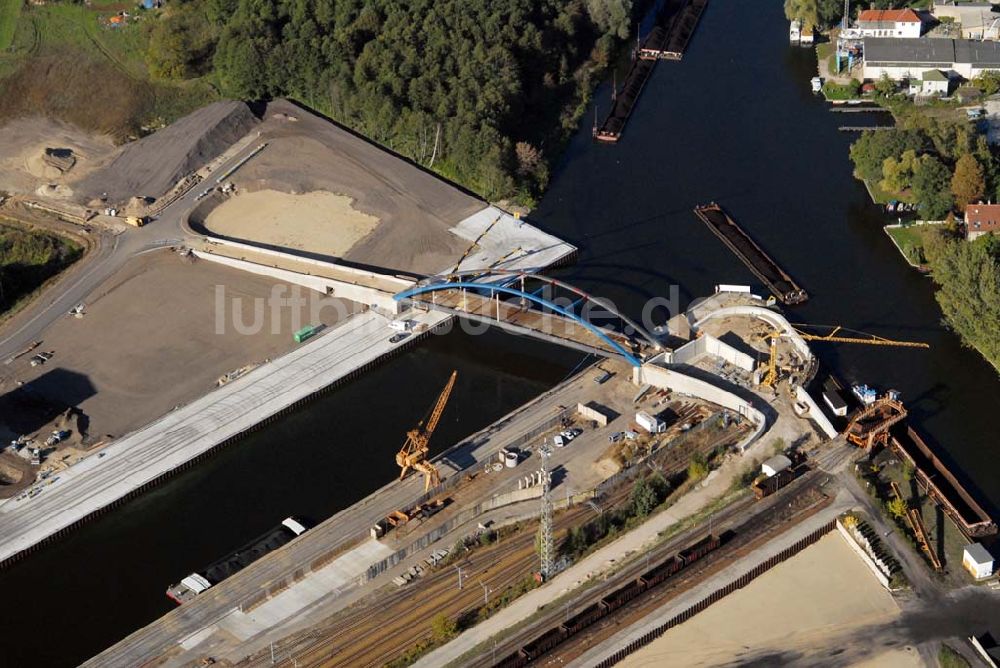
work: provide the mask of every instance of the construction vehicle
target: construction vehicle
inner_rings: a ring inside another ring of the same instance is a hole
[[[917,342],[894,340],[860,332],[852,332],[857,336],[844,336],[840,335],[841,330],[850,331],[838,325],[831,327],[831,331],[826,334],[810,334],[799,329],[808,325],[795,324],[792,329],[805,340],[830,342],[918,348],[930,348],[929,344],[922,342]],[[760,382],[761,386],[772,387],[778,382],[777,355],[777,342],[780,337],[785,336],[785,332],[776,330],[766,335],[770,341],[769,355],[767,363],[767,370]]]
[[[126,216],[126,223],[132,226],[137,227],[141,227],[148,223],[148,218],[143,216]]]
[[[440,484],[440,477],[436,467],[428,460],[429,446],[429,440],[437,426],[454,386],[458,371],[453,371],[446,386],[442,391],[427,418],[412,429],[407,432],[406,441],[396,456],[396,463],[401,467],[400,480],[404,479],[411,469],[423,473],[425,478],[425,492]]]

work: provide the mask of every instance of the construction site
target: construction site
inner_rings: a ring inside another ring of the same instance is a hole
[[[313,523],[293,517],[256,539],[249,535],[193,572],[175,572],[161,590],[180,606],[111,645],[84,665],[461,665],[490,666],[627,664],[690,650],[702,620],[746,618],[747,594],[778,579],[797,592],[795,565],[814,558],[826,564],[850,561],[850,592],[827,603],[844,634],[858,626],[857,617],[891,623],[910,602],[896,599],[904,573],[913,589],[937,587],[936,572],[963,583],[958,554],[969,542],[992,541],[998,528],[972,493],[906,422],[906,407],[894,393],[852,396],[819,366],[813,345],[883,346],[890,355],[919,355],[926,344],[794,323],[775,303],[800,304],[808,295],[720,207],[699,207],[699,215],[768,288],[724,284],[653,329],[591,292],[545,273],[574,259],[576,247],[291,103],[279,99],[256,115],[243,103],[217,103],[139,141],[114,149],[98,140],[57,134],[59,147],[25,140],[20,161],[6,170],[10,195],[0,206],[3,216],[74,229],[90,240],[83,260],[50,288],[59,295],[31,303],[8,321],[0,348],[0,434],[9,445],[1,455],[0,562],[7,567],[187,468],[389,359],[419,350],[422,341],[456,321],[486,326],[585,355],[563,381],[479,431],[452,443],[436,437],[456,392],[457,371],[434,379],[433,396],[399,390],[393,400],[426,408],[422,418],[401,432],[393,460],[399,475],[354,504]],[[663,58],[680,57],[706,3],[670,3],[655,38]],[[870,488],[905,504],[888,548],[857,537],[855,516],[883,531],[887,526]],[[782,622],[833,642],[840,636],[797,613],[804,603],[794,597]],[[779,636],[763,632],[748,655],[767,651]],[[901,641],[893,656],[908,660],[913,649]]]

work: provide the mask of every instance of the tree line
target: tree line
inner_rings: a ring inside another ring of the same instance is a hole
[[[402,154],[464,184],[490,198],[518,195],[529,200],[547,185],[551,157],[576,126],[596,79],[607,65],[617,40],[628,37],[635,20],[632,0],[407,0],[181,0],[149,26],[148,65],[156,76],[179,79],[211,75],[226,96],[253,101],[289,95]]]

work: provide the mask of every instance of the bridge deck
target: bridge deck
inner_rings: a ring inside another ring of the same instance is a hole
[[[522,306],[516,300],[495,299],[479,293],[457,290],[427,293],[414,297],[413,301],[422,303],[432,309],[491,323],[506,329],[586,351],[610,357],[622,357],[621,353],[591,330],[579,323],[554,312],[542,311]],[[600,328],[606,335],[626,350],[641,357],[647,352],[643,347],[637,346],[626,336],[605,328]]]

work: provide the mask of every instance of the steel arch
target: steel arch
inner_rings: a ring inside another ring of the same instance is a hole
[[[432,292],[464,288],[477,291],[485,291],[505,293],[531,301],[573,320],[581,325],[607,343],[618,352],[631,364],[636,367],[642,367],[642,361],[611,338],[604,332],[579,316],[551,302],[531,293],[500,285],[479,283],[467,281],[435,283],[415,287],[393,296],[396,301],[413,298],[418,295]]]

